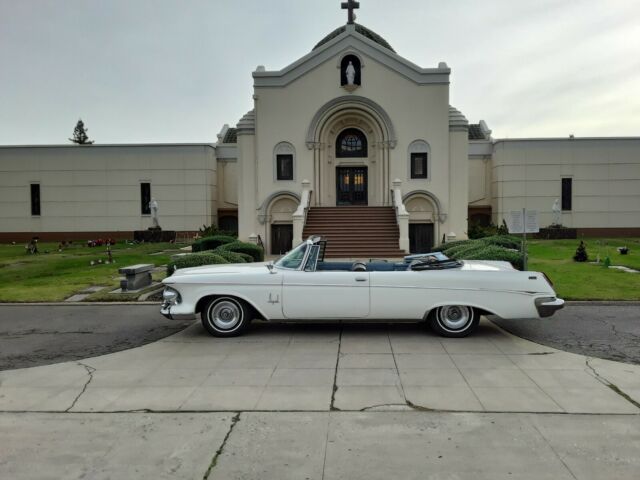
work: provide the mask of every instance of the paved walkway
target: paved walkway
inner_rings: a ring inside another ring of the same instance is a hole
[[[75,362],[0,372],[0,478],[27,479],[135,478],[140,479],[382,479],[463,478],[486,479],[636,479],[640,466],[640,367],[553,350],[510,335],[485,320],[476,336],[458,340],[438,338],[419,326],[255,325],[247,336],[234,339],[212,339],[198,323],[173,336],[142,347]]]
[[[198,323],[177,334],[139,348],[79,361],[25,369],[0,372],[0,411],[87,412],[159,411],[301,411],[434,410],[438,411],[633,414],[640,413],[640,367],[563,352],[514,337],[484,319],[478,334],[464,339],[446,339],[435,336],[419,325],[373,326],[281,325],[255,324],[247,336],[231,339],[216,339],[206,334]]]

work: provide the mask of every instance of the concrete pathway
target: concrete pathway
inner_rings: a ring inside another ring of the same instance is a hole
[[[640,420],[639,416],[407,412],[230,412],[226,413],[190,413],[62,414],[58,413],[0,414],[0,478],[16,480],[58,479],[187,479],[324,480],[455,479],[494,480],[498,479],[567,480],[637,479],[640,468]]]
[[[27,479],[135,478],[140,479],[421,479],[425,478],[524,479],[636,479],[640,466],[640,367],[553,350],[515,337],[484,320],[476,337],[456,340],[438,338],[419,326],[255,325],[247,336],[225,340],[209,337],[198,324],[163,340],[134,349],[75,362],[0,372],[0,478]]]
[[[419,325],[374,326],[280,325],[255,324],[247,336],[231,339],[218,339],[208,336],[198,324],[163,340],[134,349],[75,362],[0,372],[0,411],[79,412],[180,411],[300,411],[435,410],[439,411],[627,414],[640,414],[640,367],[563,352],[512,336],[484,320],[477,335],[463,339],[446,339],[435,336]]]

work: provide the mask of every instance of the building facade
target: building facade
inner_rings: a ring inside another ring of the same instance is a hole
[[[470,125],[462,113],[449,104],[450,70],[445,63],[422,69],[396,53],[384,38],[353,22],[337,29],[321,40],[310,53],[277,72],[258,67],[254,73],[253,108],[233,127],[224,126],[213,144],[0,146],[0,241],[18,241],[37,236],[59,240],[99,236],[125,237],[152,225],[147,203],[154,197],[158,204],[161,228],[192,233],[203,225],[218,225],[223,229],[237,229],[242,240],[262,241],[268,251],[278,252],[285,245],[300,239],[307,209],[339,206],[392,207],[397,215],[399,248],[426,250],[444,238],[465,238],[469,221],[500,223],[509,211],[524,208],[539,210],[541,226],[551,224],[551,207],[556,198],[562,200],[562,223],[586,234],[640,235],[640,138],[493,139],[485,122]]]

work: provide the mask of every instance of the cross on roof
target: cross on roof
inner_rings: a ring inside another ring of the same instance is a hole
[[[353,10],[359,8],[360,4],[358,1],[350,0],[346,1],[348,2],[342,2],[341,4],[341,8],[343,9],[347,9],[348,11],[348,24],[353,24],[356,18]]]

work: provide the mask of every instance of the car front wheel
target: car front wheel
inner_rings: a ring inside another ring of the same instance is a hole
[[[206,330],[212,335],[218,337],[231,337],[240,335],[245,332],[251,321],[251,310],[245,302],[231,297],[219,297],[211,299],[205,303],[201,312],[202,323]]]
[[[480,316],[478,311],[472,307],[457,305],[452,305],[448,306],[441,306],[431,311],[428,316],[428,322],[433,331],[444,337],[451,337],[455,338],[464,337],[474,332],[478,327]]]

